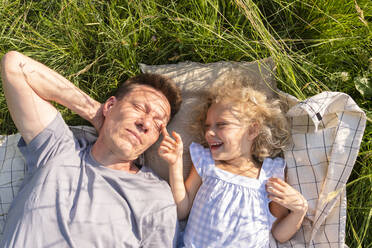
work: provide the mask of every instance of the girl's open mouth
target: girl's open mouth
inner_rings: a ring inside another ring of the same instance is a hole
[[[221,142],[213,142],[215,143],[210,143],[209,145],[211,150],[214,150],[219,148],[224,144]]]

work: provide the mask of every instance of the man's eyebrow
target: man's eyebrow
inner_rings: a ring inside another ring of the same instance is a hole
[[[168,118],[167,117],[166,110],[164,108],[160,108],[163,110],[163,114],[158,111],[154,111],[156,110],[153,108],[151,108],[151,105],[147,103],[145,103],[145,107],[146,111],[150,111],[151,110],[155,112],[156,114],[155,118],[163,121],[167,121]]]

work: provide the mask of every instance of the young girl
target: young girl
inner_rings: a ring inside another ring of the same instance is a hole
[[[284,173],[285,161],[278,156],[288,139],[288,134],[286,120],[280,109],[278,101],[268,100],[265,95],[252,88],[243,86],[243,82],[234,82],[228,81],[210,91],[205,110],[201,123],[207,148],[195,143],[190,144],[190,152],[193,163],[191,171],[185,183],[183,179],[182,156],[183,146],[181,138],[176,132],[172,133],[174,139],[169,135],[164,126],[162,131],[164,138],[159,148],[159,155],[169,164],[169,179],[175,201],[177,205],[178,219],[184,219],[189,216],[183,239],[185,247],[268,247],[270,231],[279,242],[284,242],[291,238],[299,228],[307,210],[307,203],[303,196],[284,181]]]

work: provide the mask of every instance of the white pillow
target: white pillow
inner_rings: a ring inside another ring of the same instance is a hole
[[[169,132],[175,131],[181,135],[184,145],[184,177],[186,178],[189,172],[191,165],[191,159],[189,153],[189,145],[193,142],[200,142],[200,137],[198,137],[190,131],[190,126],[194,121],[193,112],[197,105],[203,102],[203,93],[215,83],[219,83],[215,80],[225,73],[232,71],[236,74],[247,79],[254,87],[264,91],[270,97],[276,96],[275,68],[274,61],[270,58],[265,59],[252,62],[220,62],[205,64],[193,62],[184,62],[176,64],[162,65],[151,65],[139,64],[143,73],[154,73],[162,75],[172,79],[179,88],[181,89],[183,100],[180,110],[168,125],[167,128]],[[167,180],[168,180],[168,168],[165,162],[158,155],[158,147],[162,137],[157,142],[145,152],[145,164],[152,168],[158,175]]]

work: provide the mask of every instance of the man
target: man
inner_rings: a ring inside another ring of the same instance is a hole
[[[28,170],[24,181],[10,209],[1,247],[172,247],[175,243],[177,224],[176,207],[169,187],[165,181],[159,179],[149,168],[135,163],[136,158],[155,142],[171,118],[178,111],[181,102],[180,91],[168,80],[158,75],[145,74],[129,79],[118,89],[118,93],[102,104],[92,99],[66,79],[54,71],[24,55],[11,51],[2,58],[2,78],[5,95],[11,116],[23,138],[19,141],[19,148],[25,157]],[[93,124],[100,133],[94,144],[90,144],[82,137],[74,136],[50,101],[59,103],[72,110]]]

